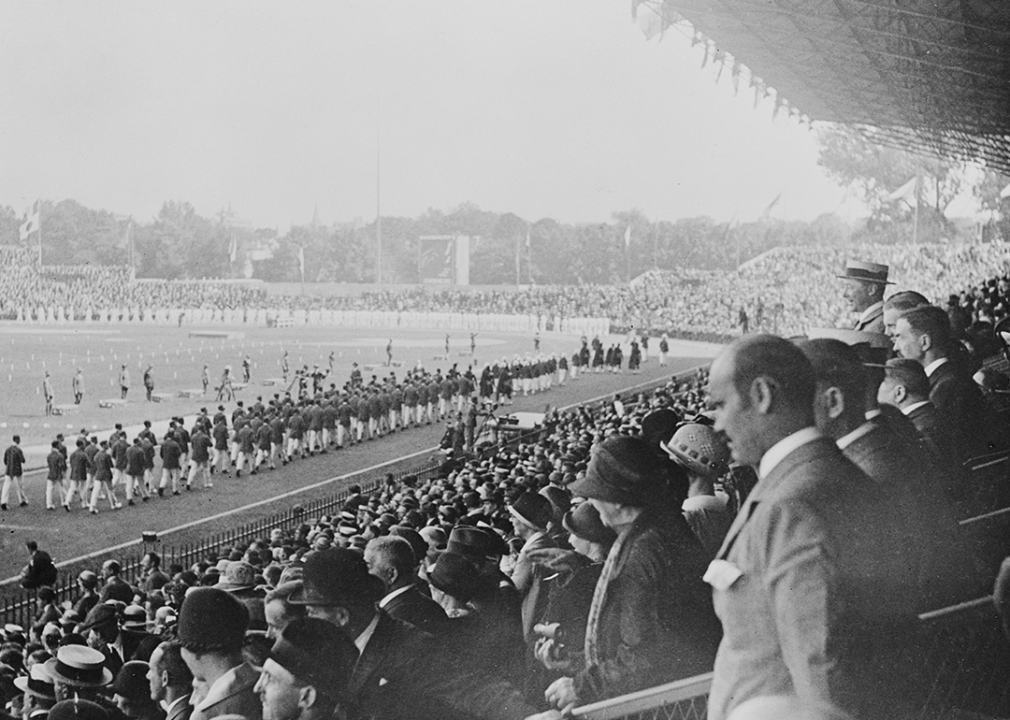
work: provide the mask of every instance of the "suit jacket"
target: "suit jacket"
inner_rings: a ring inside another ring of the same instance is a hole
[[[415,585],[389,600],[383,607],[386,613],[392,618],[411,625],[423,631],[436,636],[443,632],[447,617],[445,612],[439,603],[421,593]]]
[[[359,658],[349,682],[347,695],[357,717],[381,720],[443,720],[447,718],[474,716],[495,720],[515,720],[537,712],[525,703],[519,693],[506,683],[474,676],[470,670],[458,664],[435,638],[408,624],[395,620],[380,609],[376,627]]]
[[[233,678],[219,689],[216,685],[209,688],[207,697],[215,696],[215,700],[203,707],[205,700],[197,704],[192,711],[190,720],[210,720],[220,715],[237,714],[249,720],[262,720],[262,705],[258,695],[253,689],[260,675],[248,664],[244,663],[235,668]]]
[[[117,575],[112,575],[107,581],[100,591],[100,602],[103,603],[110,599],[118,600],[128,604],[133,600],[134,594],[129,584]]]
[[[172,706],[165,720],[189,720],[193,711],[193,707],[190,703],[190,696],[188,695]]]
[[[831,702],[861,718],[865,704],[894,695],[893,688],[882,688],[866,660],[872,658],[875,641],[887,636],[881,631],[915,618],[910,599],[894,591],[890,582],[895,570],[893,558],[902,556],[902,543],[888,534],[889,517],[879,489],[843,455],[832,440],[821,437],[794,450],[755,486],[744,504],[706,577],[714,588],[715,609],[724,626],[709,701],[709,720],[724,720],[736,705],[756,696],[795,694],[803,700]],[[718,567],[729,571],[731,566],[741,573],[716,573]]]
[[[908,413],[907,417],[914,426],[928,449],[933,453],[940,471],[946,479],[942,486],[950,497],[956,500],[964,496],[967,477],[960,465],[960,451],[953,436],[945,426],[947,422],[941,415],[932,402],[927,402]]]
[[[859,331],[883,334],[885,333],[885,328],[883,320],[883,303],[878,303],[871,313],[866,318],[861,318],[854,324],[853,329]]]
[[[916,611],[923,613],[976,597],[982,586],[973,576],[971,558],[953,504],[943,491],[940,477],[931,472],[928,456],[905,442],[885,426],[871,423],[873,430],[855,440],[843,450],[843,454],[879,486],[883,493],[897,532],[903,533],[905,548],[903,554],[910,562],[897,564],[899,568],[907,567],[913,574],[902,580],[910,584],[902,591],[917,599]]]
[[[952,361],[948,361],[934,370],[930,378],[930,400],[939,412],[943,430],[953,438],[955,446],[959,451],[959,462],[996,450],[999,446],[989,434],[995,425],[995,421],[986,404],[981,390],[975,382]]]

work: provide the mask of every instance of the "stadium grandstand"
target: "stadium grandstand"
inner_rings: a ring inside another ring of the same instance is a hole
[[[378,291],[351,298],[280,297],[221,281],[136,281],[124,268],[40,267],[17,249],[0,249],[0,312],[20,323],[277,324],[436,327],[584,335],[571,358],[488,363],[481,373],[413,374],[372,384],[353,375],[341,389],[307,373],[292,393],[227,414],[175,422],[160,439],[160,463],[146,449],[118,467],[109,448],[95,447],[76,489],[115,506],[118,481],[143,495],[159,468],[167,493],[228,472],[256,472],[454,415],[436,463],[343,479],[330,495],[180,547],[160,543],[64,563],[31,541],[22,576],[4,587],[0,684],[12,715],[69,702],[53,719],[139,717],[130,702],[189,703],[194,717],[489,718],[703,718],[1010,718],[1010,256],[1003,246],[978,244],[779,248],[731,272],[651,271],[625,286],[541,287],[506,292]],[[635,0],[636,19],[652,32],[687,31],[790,113],[857,126],[879,142],[980,160],[1010,172],[1008,96],[1010,8],[999,2],[751,1]],[[712,364],[543,415],[525,431],[477,432],[476,416],[516,392],[545,392],[577,374],[624,366],[619,342],[607,349],[594,335],[625,334],[629,368],[652,336],[663,361],[670,336],[727,343]],[[55,445],[53,487],[68,504],[75,497]],[[18,472],[7,456],[4,509]]]

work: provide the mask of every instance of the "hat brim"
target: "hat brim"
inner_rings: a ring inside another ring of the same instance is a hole
[[[255,583],[247,584],[234,584],[227,582],[220,583],[220,582],[212,587],[227,592],[237,592],[245,590],[250,590],[255,588]]]
[[[321,595],[317,593],[308,593],[303,589],[297,590],[290,595],[287,600],[288,604],[304,606],[308,605],[327,606],[331,607],[342,606],[346,606],[347,602],[343,600],[339,600]]]
[[[888,280],[882,280],[874,278],[864,277],[860,277],[849,275],[836,275],[835,277],[839,279],[848,280],[875,284],[888,285],[892,285],[896,283]]]
[[[46,662],[44,667],[47,673],[56,681],[61,682],[67,685],[79,687],[104,687],[110,685],[114,680],[111,670],[106,667],[102,668],[103,673],[101,681],[86,681],[67,677],[58,672],[57,667],[57,658],[52,658]]]
[[[55,700],[55,686],[53,686],[53,693],[49,694],[41,693],[29,686],[29,678],[26,676],[20,676],[13,679],[13,683],[22,693],[42,699],[51,700]]]

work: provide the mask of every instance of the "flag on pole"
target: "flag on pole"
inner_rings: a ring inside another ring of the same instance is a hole
[[[626,249],[630,248],[631,236],[631,228],[630,223],[626,228],[624,235],[624,241]]]
[[[25,212],[23,222],[20,227],[20,239],[25,242],[30,235],[40,229],[40,200],[36,200],[30,208]]]
[[[782,196],[784,191],[782,191],[772,200],[770,204],[766,207],[761,216],[762,219],[765,219],[769,217],[771,212],[779,202]]]
[[[229,245],[229,259],[230,263],[235,263],[237,259],[238,249],[238,244],[237,239],[233,233],[230,238]]]
[[[1009,184],[1001,190],[999,194],[999,198],[1004,199],[1010,197],[1010,184]]]
[[[887,196],[887,201],[909,200],[915,197],[918,183],[918,178],[917,175]]]
[[[298,255],[298,259],[301,279],[304,281],[305,269],[305,262],[304,245],[299,245]]]
[[[528,225],[527,232],[525,242],[525,246],[528,252],[531,246],[531,230]]]

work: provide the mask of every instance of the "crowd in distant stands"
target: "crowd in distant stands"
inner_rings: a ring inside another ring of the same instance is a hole
[[[750,332],[724,349],[710,368],[638,396],[546,415],[537,433],[516,443],[469,434],[460,409],[476,414],[499,387],[475,376],[439,384],[438,404],[457,414],[444,465],[431,477],[389,478],[372,492],[354,486],[339,512],[226,549],[189,567],[163,567],[156,553],[146,555],[142,574],[127,583],[114,559],[78,577],[78,594],[63,608],[46,586],[38,591],[39,614],[30,628],[7,628],[7,698],[16,712],[31,694],[8,689],[15,677],[32,679],[29,663],[45,667],[54,702],[73,693],[94,703],[87,720],[149,716],[129,706],[130,673],[158,676],[164,656],[178,652],[176,696],[159,697],[170,711],[180,697],[198,720],[230,714],[257,719],[476,717],[515,720],[541,712],[555,720],[572,707],[715,669],[708,704],[711,720],[748,718],[748,702],[771,696],[794,695],[814,717],[911,717],[926,690],[909,658],[918,613],[989,594],[996,571],[977,562],[957,520],[985,511],[980,483],[999,478],[966,472],[973,459],[1007,451],[1006,415],[996,402],[1009,383],[992,368],[992,323],[1010,304],[1010,282],[959,268],[968,291],[950,298],[932,278],[916,292],[909,274],[947,264],[991,262],[998,255],[900,250],[885,258],[902,291],[883,301],[884,278],[862,282],[879,294],[851,307],[827,285],[846,263],[829,261],[776,317],[780,335],[839,322],[853,310],[879,322],[885,346],[828,339],[794,341]],[[199,419],[189,439],[202,433],[222,464],[240,471],[427,420],[419,399],[408,412],[407,387],[431,382],[412,373],[404,382],[352,378],[342,390],[309,392]],[[741,296],[811,265],[792,254],[766,256],[741,272],[751,284],[695,288],[699,295],[727,293],[729,321],[738,316]],[[662,276],[650,275],[640,293],[656,302],[641,318],[666,317]],[[365,399],[366,424],[343,424],[353,394]],[[399,416],[391,408],[394,389],[404,392]],[[29,588],[40,575],[31,563],[23,573]],[[373,414],[372,397],[390,394],[388,415],[380,399]],[[95,670],[80,692],[81,666]]]
[[[74,307],[77,316],[107,308],[263,308],[284,313],[299,310],[348,310],[453,312],[537,315],[548,318],[607,317],[616,329],[718,339],[739,334],[743,329],[774,332],[788,336],[801,334],[811,327],[838,325],[848,316],[836,275],[848,254],[877,258],[892,268],[892,275],[902,287],[914,287],[933,302],[944,300],[951,289],[978,286],[995,272],[1010,268],[1010,250],[998,244],[949,244],[941,245],[879,245],[850,248],[820,247],[793,247],[773,250],[748,262],[732,273],[689,270],[649,271],[628,285],[535,286],[511,291],[497,290],[481,291],[412,289],[327,297],[267,295],[263,289],[219,281],[153,280],[133,281],[128,267],[44,267],[40,272],[29,251],[12,247],[0,253],[0,262],[6,270],[0,278],[0,312],[9,315],[20,307]]]

